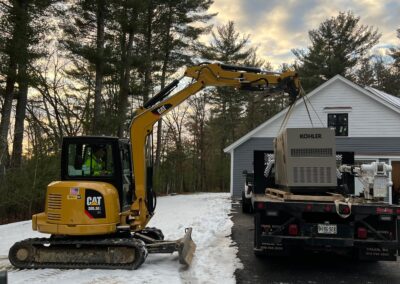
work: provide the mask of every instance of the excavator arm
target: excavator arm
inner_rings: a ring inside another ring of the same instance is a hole
[[[148,180],[146,170],[146,141],[148,136],[152,133],[154,124],[170,111],[194,94],[209,86],[220,87],[229,87],[246,90],[255,91],[280,91],[288,93],[293,102],[298,95],[301,88],[299,79],[297,73],[293,71],[289,71],[281,73],[265,72],[258,68],[250,67],[244,67],[221,64],[216,63],[212,64],[205,63],[197,66],[188,67],[183,75],[179,80],[175,80],[144,104],[137,112],[131,123],[130,130],[132,160],[134,173],[135,199],[131,207],[131,228],[134,230],[140,230],[145,228],[153,213],[154,207],[152,204],[153,193],[150,182]],[[174,94],[170,95],[179,82],[184,77],[192,78],[191,84]]]

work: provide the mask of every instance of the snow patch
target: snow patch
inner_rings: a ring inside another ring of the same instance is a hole
[[[193,227],[192,237],[197,246],[192,265],[186,269],[179,264],[177,253],[170,255],[149,255],[144,264],[136,271],[118,270],[93,270],[89,269],[81,270],[42,269],[36,270],[18,270],[12,267],[7,258],[9,248],[16,242],[23,239],[35,237],[43,237],[47,236],[31,230],[31,221],[27,221],[4,225],[0,225],[0,270],[7,268],[8,272],[9,283],[55,283],[59,284],[68,283],[147,283],[151,284],[160,283],[189,283],[193,284],[204,283],[236,283],[234,273],[236,269],[242,269],[242,265],[237,256],[238,249],[232,241],[230,236],[233,223],[230,218],[231,208],[231,199],[228,193],[203,193],[199,194],[168,196],[159,198],[155,215],[148,226],[162,229],[166,239],[177,239],[183,236],[185,228]]]

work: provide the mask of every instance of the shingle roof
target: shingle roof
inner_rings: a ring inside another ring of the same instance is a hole
[[[400,98],[395,96],[391,95],[379,90],[372,87],[366,86],[364,89],[384,100],[392,105],[397,108],[400,109]]]

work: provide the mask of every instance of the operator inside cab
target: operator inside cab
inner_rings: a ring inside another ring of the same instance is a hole
[[[98,176],[102,176],[111,175],[110,171],[106,170],[105,162],[105,158],[107,155],[107,148],[103,145],[93,145],[91,149],[91,153],[85,161],[82,167],[85,176],[86,175]]]

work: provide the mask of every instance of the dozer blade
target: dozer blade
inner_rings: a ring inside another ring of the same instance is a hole
[[[184,265],[189,266],[191,263],[196,249],[196,245],[193,241],[191,237],[192,232],[192,228],[188,228],[185,230],[185,234],[183,238],[174,241],[166,240],[156,240],[150,237],[144,235],[140,233],[136,233],[136,237],[146,242],[146,248],[149,253],[172,253],[178,250],[179,258],[179,262]]]
[[[178,250],[179,256],[179,261],[180,263],[185,265],[190,266],[191,263],[196,249],[196,245],[193,241],[191,237],[192,232],[192,228],[187,228],[186,231],[185,235],[180,241]]]

